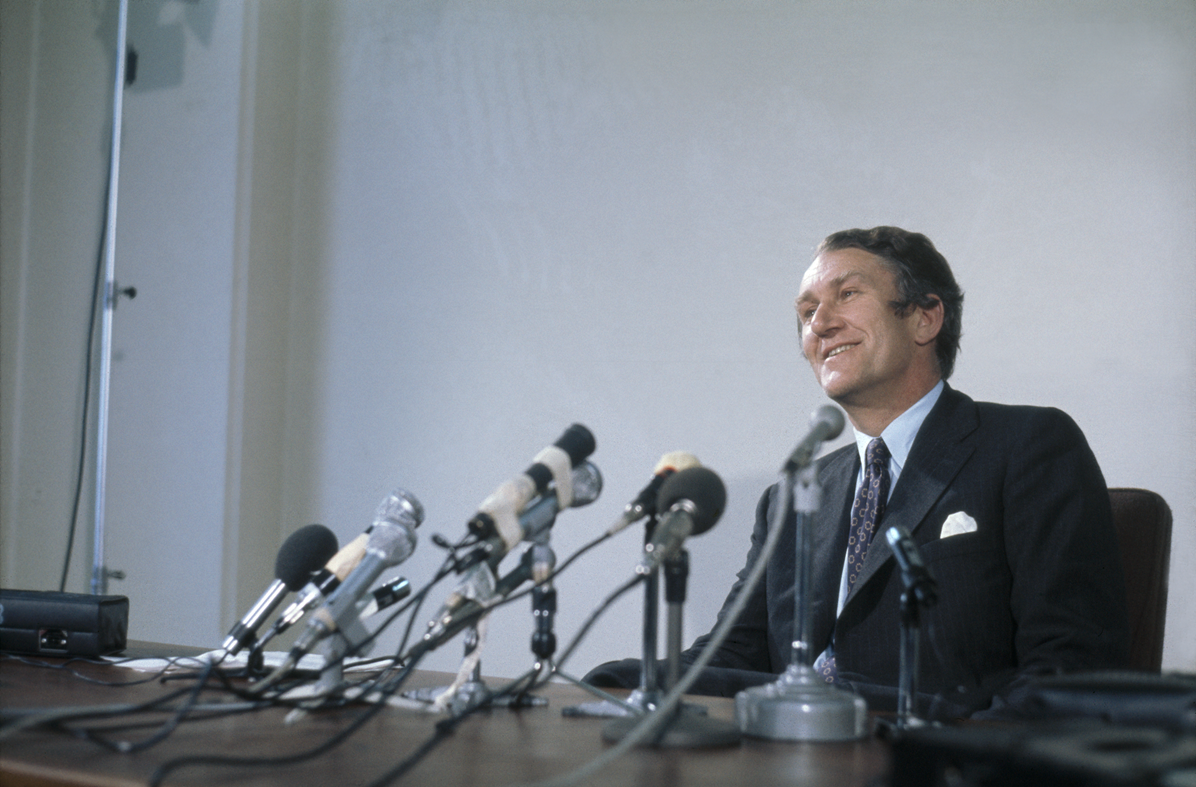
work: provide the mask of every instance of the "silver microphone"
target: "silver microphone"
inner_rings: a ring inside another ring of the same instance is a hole
[[[822,443],[835,438],[843,431],[845,419],[841,411],[832,405],[824,405],[812,414],[810,422],[810,429],[788,458],[783,468],[785,472],[792,472],[808,466]]]

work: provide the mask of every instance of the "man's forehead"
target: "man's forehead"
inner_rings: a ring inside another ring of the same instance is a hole
[[[828,285],[837,287],[853,279],[873,281],[888,273],[882,259],[871,253],[857,248],[850,248],[826,252],[817,256],[803,275],[799,292],[799,300],[814,297],[811,290],[819,285]]]

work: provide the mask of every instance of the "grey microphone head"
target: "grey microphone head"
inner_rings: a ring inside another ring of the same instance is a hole
[[[570,507],[582,507],[594,502],[600,495],[603,485],[603,478],[598,468],[589,461],[583,461],[572,469],[573,498]]]
[[[783,472],[795,472],[810,465],[817,450],[822,443],[838,436],[844,428],[845,420],[841,411],[832,405],[824,405],[814,412],[811,417],[809,430],[806,435],[799,443],[788,458],[783,468]]]
[[[416,536],[414,530],[407,524],[392,522],[383,522],[378,524],[370,531],[366,549],[367,554],[374,554],[378,556],[381,563],[387,566],[392,566],[402,562],[413,553],[416,543]]]
[[[424,520],[424,510],[418,499],[408,491],[400,489],[389,494],[379,505],[376,511],[366,550],[379,553],[385,557],[386,565],[395,565],[404,561],[413,553],[417,543],[415,530]]]
[[[413,528],[418,526],[423,522],[425,515],[423,506],[413,494],[403,489],[397,489],[385,497],[376,509],[373,521],[375,525],[384,522],[404,523]]]
[[[828,404],[821,407],[811,415],[810,426],[812,432],[817,430],[821,433],[823,441],[837,438],[845,426],[845,419],[843,413],[837,407]]]

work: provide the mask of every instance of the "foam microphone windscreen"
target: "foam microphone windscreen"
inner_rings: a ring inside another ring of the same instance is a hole
[[[576,466],[594,452],[596,448],[596,441],[590,430],[580,423],[575,423],[568,427],[554,445],[568,454],[572,466]]]
[[[723,512],[726,502],[726,489],[720,477],[712,470],[699,466],[678,471],[669,477],[661,487],[657,500],[657,511],[662,513],[667,511],[680,500],[690,500],[694,505],[692,535],[702,534],[715,524]]]
[[[283,544],[276,558],[275,569],[275,576],[284,583],[290,591],[297,592],[306,584],[313,572],[318,570],[328,562],[338,550],[338,541],[334,533],[328,528],[320,524],[312,524],[297,529]]]

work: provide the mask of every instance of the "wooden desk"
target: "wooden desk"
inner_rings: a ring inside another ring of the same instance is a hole
[[[52,785],[145,785],[159,764],[184,755],[278,756],[315,747],[346,726],[362,712],[360,707],[313,713],[293,725],[284,725],[285,709],[272,708],[229,716],[184,722],[165,742],[143,752],[123,755],[45,728],[24,731],[0,742],[0,783],[6,787],[48,787]],[[603,719],[561,717],[561,708],[593,698],[570,684],[552,684],[538,692],[549,699],[549,705],[518,710],[488,709],[466,719],[396,784],[477,787],[515,784],[563,775],[607,750],[601,734]],[[873,739],[855,743],[814,744],[746,740],[738,746],[693,750],[637,749],[610,765],[585,784],[666,787],[681,785],[869,785],[891,768],[886,744]],[[431,737],[438,716],[387,707],[335,750],[302,764],[279,767],[195,766],[173,771],[166,785],[365,785],[382,775]],[[113,687],[90,684],[64,671],[33,667],[7,659],[0,661],[0,709],[130,703],[152,699],[181,686],[177,683]],[[133,679],[140,674],[114,666],[81,664],[79,671],[108,680]],[[730,699],[696,698],[714,718],[733,719],[733,705]],[[444,674],[418,672],[408,681],[411,688],[445,683]],[[122,730],[118,737],[137,740],[151,734],[163,717],[157,714],[149,727]]]

